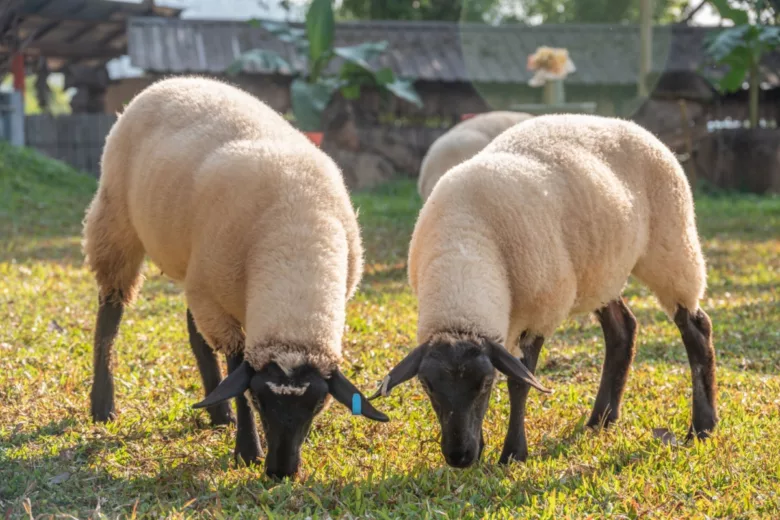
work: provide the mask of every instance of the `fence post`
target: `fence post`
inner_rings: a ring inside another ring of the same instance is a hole
[[[10,95],[10,143],[14,146],[24,146],[25,142],[24,125],[25,121],[24,108],[24,103],[22,93],[18,91],[13,91]]]

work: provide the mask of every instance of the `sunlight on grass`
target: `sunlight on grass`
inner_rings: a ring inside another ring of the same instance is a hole
[[[200,379],[187,342],[184,301],[180,289],[147,263],[147,280],[138,303],[126,312],[117,344],[117,402],[120,420],[108,425],[93,425],[88,417],[92,337],[97,301],[94,281],[82,264],[79,224],[96,183],[61,164],[0,145],[0,514],[15,518],[61,513],[81,517],[161,516],[178,518],[289,517],[432,517],[551,518],[616,516],[633,518],[776,517],[780,514],[780,235],[780,199],[743,196],[702,197],[697,200],[698,220],[709,265],[709,290],[703,305],[712,318],[718,359],[720,427],[711,442],[677,446],[663,444],[652,436],[652,428],[667,428],[682,439],[690,421],[690,377],[685,352],[676,329],[646,289],[631,281],[625,295],[639,322],[639,350],[627,386],[622,417],[612,430],[595,434],[582,426],[595,398],[603,355],[601,329],[588,315],[567,320],[543,351],[538,372],[542,382],[556,389],[552,396],[531,392],[527,422],[530,459],[503,469],[496,464],[507,423],[508,399],[505,384],[499,384],[485,422],[486,449],[481,463],[465,471],[446,468],[438,448],[438,424],[418,384],[403,385],[377,405],[392,418],[387,425],[352,417],[343,407],[333,406],[317,420],[305,449],[301,482],[279,484],[266,481],[260,468],[236,467],[232,460],[233,428],[210,428],[206,414],[189,407],[203,395]],[[363,390],[371,393],[388,369],[415,346],[416,302],[406,283],[406,250],[420,204],[413,181],[403,180],[354,196],[364,233],[366,272],[360,290],[348,308],[345,373]]]

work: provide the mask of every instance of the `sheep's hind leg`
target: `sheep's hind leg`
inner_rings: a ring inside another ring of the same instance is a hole
[[[255,463],[263,454],[258,434],[254,415],[245,396],[241,395],[235,398],[236,403],[237,421],[236,442],[234,456],[238,463],[239,456],[247,465]],[[243,361],[243,354],[236,354],[227,357],[228,369],[229,373],[236,369]]]
[[[596,312],[601,325],[605,341],[605,356],[600,384],[591,416],[587,423],[588,427],[595,428],[602,425],[606,427],[618,419],[622,396],[627,380],[628,374],[635,352],[637,329],[637,321],[622,299],[618,298]]]
[[[197,329],[191,311],[187,308],[187,325],[190,344],[196,359],[204,387],[206,397],[218,386],[222,379],[219,363],[215,353]],[[220,403],[211,407],[207,408],[211,421],[212,425],[222,425],[232,423],[236,423],[229,402]]]
[[[509,425],[499,462],[499,464],[508,464],[511,460],[526,461],[528,454],[527,442],[524,423],[526,403],[530,388],[528,384],[509,379],[508,386],[510,401],[510,414]],[[523,353],[522,361],[532,374],[535,371],[539,355],[545,339],[539,336],[529,338],[524,335],[520,340],[520,347]]]
[[[674,318],[675,323],[680,331],[690,364],[692,376],[693,391],[692,424],[688,433],[688,440],[695,436],[700,439],[708,438],[718,422],[716,407],[715,351],[712,342],[712,325],[709,317],[703,310],[699,309],[694,313],[679,305]]]
[[[113,347],[122,317],[124,308],[121,296],[115,297],[111,294],[106,296],[99,296],[99,306],[94,337],[93,356],[93,382],[90,395],[92,420],[96,422],[106,422],[116,418],[114,399],[114,383],[112,362]]]

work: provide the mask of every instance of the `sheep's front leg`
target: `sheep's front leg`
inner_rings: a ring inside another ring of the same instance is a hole
[[[219,363],[215,353],[197,329],[191,311],[187,308],[187,325],[190,344],[198,365],[200,374],[203,382],[205,393],[206,397],[218,386],[222,379]],[[211,421],[212,425],[222,425],[236,422],[233,415],[229,401],[207,408]]]
[[[257,462],[258,459],[263,456],[263,451],[261,447],[253,411],[244,395],[235,397],[237,421],[236,442],[234,456],[238,463],[239,456],[247,465]],[[243,361],[243,354],[237,354],[227,357],[228,369],[229,373],[233,372]]]
[[[693,421],[688,433],[688,440],[694,436],[700,439],[708,438],[718,422],[716,406],[715,352],[712,343],[712,325],[709,317],[701,308],[694,313],[682,307],[678,307],[674,320],[682,336],[691,369],[693,389]]]
[[[106,297],[100,295],[93,349],[93,383],[90,396],[91,402],[91,415],[94,422],[106,422],[115,418],[113,365],[113,347],[122,317],[124,306],[120,297],[115,298],[110,295]]]
[[[507,464],[512,460],[523,461],[527,460],[528,452],[524,421],[527,397],[531,386],[525,383],[509,379],[508,384],[510,403],[510,415],[508,431],[504,443],[502,453],[499,460],[499,464]],[[530,338],[521,336],[520,345],[523,356],[522,361],[532,374],[534,374],[540,352],[544,342],[544,338],[540,336]]]
[[[196,284],[188,280],[187,299],[190,310],[198,325],[198,329],[209,345],[213,345],[215,349],[225,353],[227,357],[228,373],[232,372],[242,363],[245,344],[245,337],[240,323],[231,316],[225,313],[223,309],[209,297],[209,291],[199,291]],[[236,448],[234,454],[237,460],[240,456],[247,465],[256,461],[263,453],[260,445],[253,413],[244,394],[235,398],[236,406]],[[198,269],[192,269],[188,274],[192,273],[192,280],[198,281]]]
[[[591,416],[587,423],[587,427],[596,428],[603,424],[605,428],[618,419],[622,397],[630,368],[635,352],[635,347],[637,331],[637,321],[622,299],[618,298],[596,312],[601,325],[605,341],[605,355],[600,384]]]

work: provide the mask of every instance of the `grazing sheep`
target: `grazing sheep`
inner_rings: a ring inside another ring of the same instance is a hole
[[[501,133],[515,124],[533,117],[527,113],[508,111],[493,111],[479,114],[457,124],[433,142],[422,161],[418,182],[418,190],[423,201],[427,200],[436,183],[450,169],[475,155]]]
[[[637,322],[620,295],[630,273],[652,290],[681,333],[691,367],[693,387],[693,422],[688,437],[706,438],[716,425],[715,353],[712,345],[710,317],[698,306],[706,285],[705,265],[697,233],[692,196],[686,177],[672,153],[648,132],[633,123],[617,119],[580,115],[550,115],[534,118],[503,133],[479,154],[450,171],[438,184],[419,215],[409,250],[409,281],[419,300],[418,346],[390,372],[372,399],[417,375],[430,398],[442,427],[442,450],[449,465],[466,467],[479,458],[482,450],[481,427],[495,375],[494,367],[509,376],[510,421],[500,461],[525,460],[528,454],[524,427],[525,403],[530,386],[545,390],[533,377],[542,344],[569,314],[596,311],[607,346],[600,385],[588,426],[594,427],[616,421],[635,346]],[[522,362],[509,354],[502,344],[516,348]]]
[[[100,293],[94,351],[94,379],[90,405],[94,421],[106,421],[114,416],[112,348],[124,308],[134,300],[142,282],[140,270],[145,253],[170,277],[183,283],[188,304],[188,329],[208,398],[195,407],[207,407],[214,423],[233,422],[228,399],[236,397],[237,426],[235,455],[250,464],[262,455],[250,403],[261,415],[267,443],[266,474],[281,477],[296,474],[300,460],[300,449],[314,417],[332,397],[372,420],[387,421],[339,371],[346,302],[351,298],[362,275],[362,246],[357,220],[340,172],[332,160],[268,106],[243,91],[218,81],[194,77],[161,80],[144,90],[127,107],[107,136],[99,188],[85,216],[84,245],[87,261],[98,282]],[[217,358],[208,345],[227,356],[229,376],[222,381]]]

